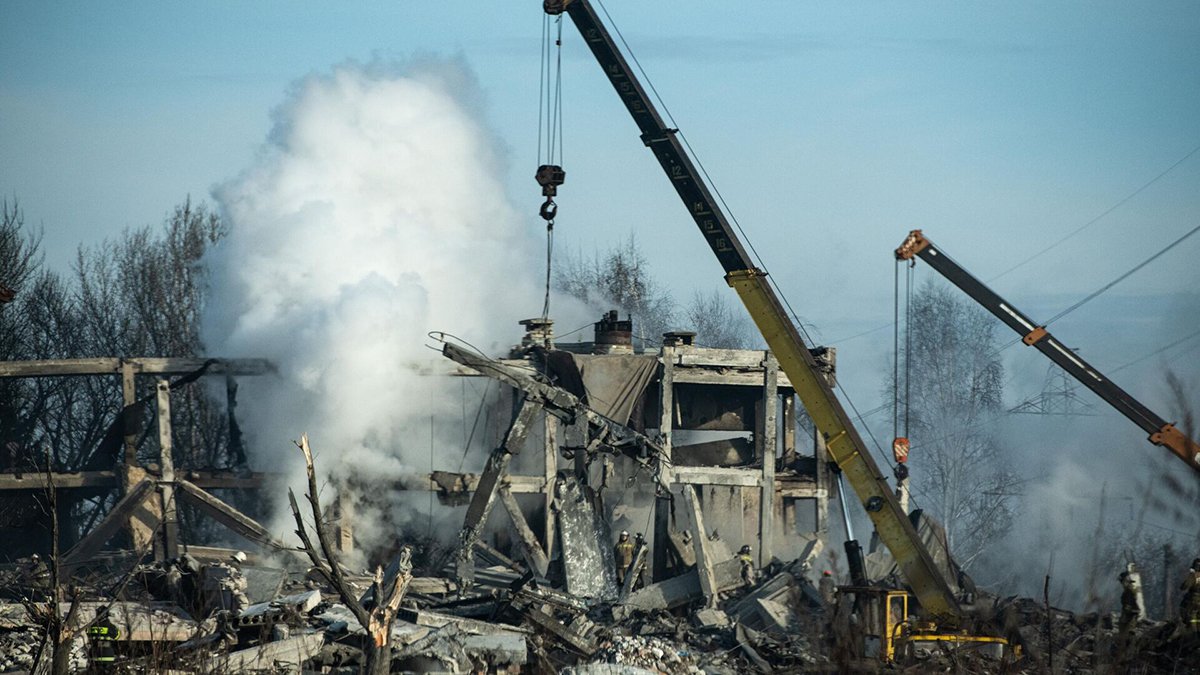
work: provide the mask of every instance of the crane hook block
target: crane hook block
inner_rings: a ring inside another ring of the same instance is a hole
[[[535,174],[535,179],[542,188],[542,192],[543,196],[550,197],[556,196],[557,192],[557,187],[563,184],[565,180],[565,171],[559,165],[540,165]]]

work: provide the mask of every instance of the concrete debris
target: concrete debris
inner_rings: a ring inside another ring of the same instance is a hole
[[[742,582],[737,558],[713,563],[711,603],[694,570],[635,591],[624,605],[570,594],[561,575],[520,574],[499,566],[475,569],[476,584],[464,591],[449,581],[456,566],[446,566],[445,576],[420,576],[422,593],[406,599],[391,627],[392,672],[471,672],[611,674],[616,675],[770,672],[870,672],[889,667],[903,672],[1044,673],[1052,660],[1056,672],[1190,672],[1200,666],[1200,638],[1179,623],[1145,620],[1123,624],[1115,606],[1111,613],[1074,614],[1030,599],[981,596],[975,604],[985,629],[1016,647],[999,660],[985,650],[915,640],[905,658],[890,665],[839,650],[838,619],[813,583],[828,575],[811,569],[803,557],[792,562],[767,565],[752,588]],[[306,570],[273,570],[286,580],[274,598],[238,609],[209,608],[210,587],[182,584],[170,573],[180,561],[143,566],[121,600],[99,599],[108,583],[75,590],[98,598],[79,600],[67,644],[73,669],[89,668],[87,626],[104,613],[119,632],[115,645],[119,665],[129,673],[162,668],[177,673],[242,673],[359,672],[369,635],[330,589],[314,584]],[[48,605],[41,600],[0,604],[0,672],[43,671],[35,662],[44,649],[42,624]],[[173,594],[178,602],[155,599]]]
[[[559,480],[557,497],[559,534],[562,545],[562,558],[567,591],[576,596],[611,601],[616,600],[619,588],[616,577],[615,565],[608,526],[604,519],[599,517],[594,507],[590,489],[574,478]]]
[[[260,645],[215,656],[209,659],[207,666],[215,672],[244,672],[249,671],[298,672],[303,664],[317,655],[325,642],[325,635],[321,633],[311,633],[306,635],[270,642]]]

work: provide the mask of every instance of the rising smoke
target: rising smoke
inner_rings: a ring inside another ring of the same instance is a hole
[[[292,441],[309,432],[322,474],[359,485],[392,522],[404,520],[417,502],[423,512],[426,496],[378,506],[380,490],[428,470],[432,455],[463,454],[461,430],[445,428],[460,422],[460,383],[429,374],[449,372],[451,363],[427,347],[429,330],[461,335],[491,353],[518,339],[516,319],[537,314],[542,301],[537,279],[538,225],[518,215],[506,197],[501,178],[505,169],[496,143],[480,119],[480,94],[474,79],[460,62],[429,62],[404,66],[346,64],[297,82],[275,114],[273,128],[255,163],[215,192],[231,230],[208,260],[213,284],[203,331],[208,352],[230,357],[266,357],[279,367],[278,377],[242,378],[238,413],[245,428],[253,468],[287,474],[291,485],[302,488],[302,460]],[[287,508],[276,508],[276,530],[289,531]],[[380,519],[359,515],[358,534],[371,523]]]

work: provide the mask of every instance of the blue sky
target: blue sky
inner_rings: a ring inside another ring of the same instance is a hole
[[[912,227],[920,227],[979,277],[989,279],[1102,213],[1200,145],[1200,4],[1192,2],[815,3],[637,3],[608,1],[610,11],[793,306],[818,328],[819,339],[833,342],[889,321],[891,313],[892,250]],[[92,244],[129,226],[155,224],[188,193],[197,200],[250,165],[291,82],[348,60],[457,57],[475,72],[485,96],[481,112],[508,150],[512,199],[534,217],[540,197],[531,177],[535,161],[541,2],[469,3],[363,2],[352,3],[202,2],[45,3],[9,0],[0,6],[0,192],[20,200],[30,222],[43,225],[48,263],[65,268],[78,244]],[[571,25],[566,26],[564,164],[569,176],[559,199],[558,246],[588,251],[637,235],[665,283],[681,298],[722,285],[717,265]],[[1125,204],[1030,265],[996,280],[995,289],[1034,316],[1048,316],[1093,290],[1200,223],[1199,152]],[[1064,322],[1058,333],[1102,367],[1115,366],[1200,328],[1198,235]],[[862,398],[871,399],[890,344],[889,330],[842,344],[843,367]],[[1128,373],[1151,387],[1162,365],[1153,358]],[[1030,355],[1032,379],[1045,367]]]

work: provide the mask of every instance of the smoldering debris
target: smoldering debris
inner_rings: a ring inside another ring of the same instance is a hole
[[[890,664],[851,655],[848,644],[864,639],[853,627],[858,619],[825,600],[814,584],[819,576],[804,560],[770,564],[752,587],[741,581],[722,586],[714,606],[708,607],[697,583],[674,608],[577,597],[563,591],[563,586],[524,568],[493,565],[481,557],[472,588],[465,592],[454,583],[449,564],[443,574],[414,577],[391,632],[391,672],[619,673],[708,674],[755,672],[900,672],[1019,673],[1063,672],[1076,673],[1122,672],[1167,673],[1200,668],[1200,637],[1181,622],[1141,620],[1124,628],[1116,613],[1074,614],[1028,598],[998,598],[981,594],[973,606],[987,630],[1010,639],[1013,647],[1001,660],[973,650],[938,646]],[[362,672],[364,645],[371,637],[332,590],[301,564],[273,570],[285,581],[265,600],[235,608],[212,602],[213,590],[198,581],[217,569],[221,587],[242,588],[244,573],[235,560],[185,557],[137,567],[130,583],[115,594],[106,593],[124,576],[116,569],[71,589],[75,613],[66,602],[58,611],[72,616],[64,645],[73,671],[97,666],[93,626],[114,626],[112,672],[239,673]],[[43,671],[52,650],[45,640],[49,594],[29,586],[27,596],[0,605],[0,672]],[[347,582],[364,594],[372,583],[371,576],[346,573]]]

